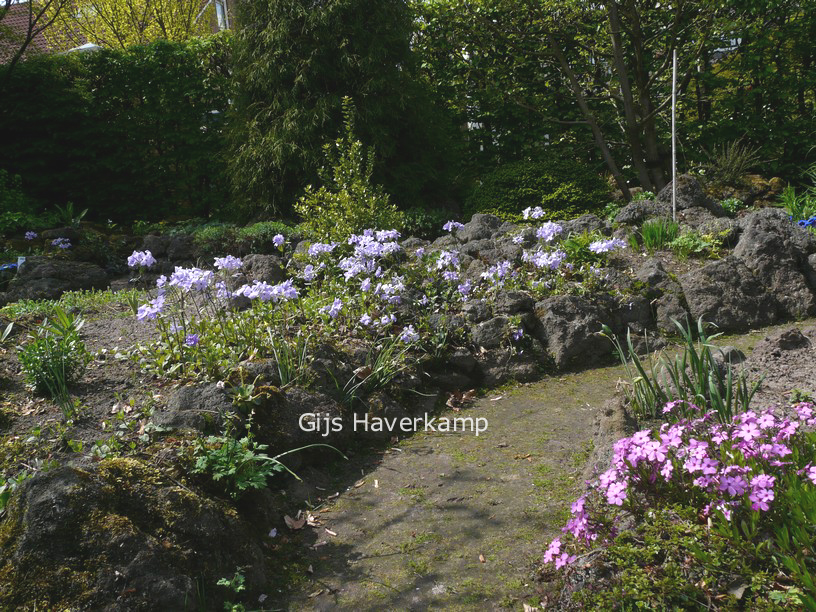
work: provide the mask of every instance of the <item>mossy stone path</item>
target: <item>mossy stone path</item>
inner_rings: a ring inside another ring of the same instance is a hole
[[[480,416],[489,419],[489,430],[477,437],[471,433],[417,433],[384,452],[373,465],[348,464],[332,480],[316,481],[309,475],[307,496],[330,495],[332,485],[342,482],[349,488],[314,514],[323,525],[285,534],[295,545],[302,544],[302,567],[310,569],[291,579],[299,584],[277,604],[288,609],[409,610],[434,609],[480,610],[520,606],[519,599],[536,596],[531,568],[568,516],[569,504],[583,487],[583,469],[591,449],[593,426],[601,400],[610,397],[623,370],[611,367],[559,377],[488,394],[458,413],[446,412],[440,416]]]

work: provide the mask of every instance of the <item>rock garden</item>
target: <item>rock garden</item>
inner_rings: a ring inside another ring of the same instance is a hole
[[[795,365],[773,364],[773,354],[809,354],[812,338],[792,331],[755,357],[753,377],[787,367],[761,409],[793,400],[795,413],[743,412],[750,398],[722,354],[710,363],[730,371],[717,390],[706,372],[695,395],[679,380],[654,374],[652,395],[637,380],[642,354],[664,347],[668,355],[687,329],[686,351],[710,346],[703,323],[734,334],[816,316],[816,237],[779,208],[748,208],[731,215],[707,196],[695,178],[678,178],[677,223],[671,221],[670,190],[623,206],[608,220],[589,214],[567,221],[544,221],[541,208],[526,209],[520,224],[479,213],[466,223],[447,222],[442,236],[431,242],[389,230],[366,230],[329,243],[276,233],[263,253],[224,253],[207,261],[190,238],[157,235],[121,240],[134,250],[111,268],[64,256],[88,236],[82,229],[65,238],[72,246],[25,258],[1,295],[9,325],[0,362],[3,388],[3,604],[10,607],[115,608],[214,606],[234,588],[241,600],[278,607],[313,577],[299,561],[301,530],[325,530],[316,512],[332,503],[330,491],[293,487],[295,475],[336,466],[347,479],[346,463],[365,464],[371,454],[386,450],[418,429],[444,436],[473,435],[415,424],[413,418],[478,419],[502,429],[470,404],[480,393],[614,363],[615,345],[633,373],[623,405],[605,409],[616,426],[589,443],[594,459],[610,461],[596,486],[573,503],[567,538],[555,538],[543,552],[543,567],[569,568],[563,592],[616,575],[595,559],[598,542],[615,542],[603,558],[608,565],[623,544],[613,537],[638,517],[626,500],[664,499],[653,511],[670,524],[687,524],[693,517],[662,505],[676,497],[710,518],[746,516],[750,523],[724,522],[706,536],[723,546],[732,528],[754,530],[737,536],[756,547],[771,501],[789,487],[808,487],[810,410],[806,395],[786,397],[793,385],[807,392],[813,372],[810,357]],[[792,602],[811,560],[788,550],[795,568],[745,587],[761,602],[780,592]],[[676,424],[615,442],[609,437],[668,414]],[[711,475],[688,467],[693,448],[710,448]],[[721,462],[740,485],[732,491],[717,474]],[[740,599],[719,583],[714,592],[735,602]],[[525,586],[503,597],[530,595],[529,576]],[[683,480],[670,478],[682,465],[691,474]],[[748,476],[766,473],[762,491]],[[665,580],[691,579],[679,569]],[[603,597],[619,597],[614,580]],[[407,416],[413,425],[406,432],[397,425]],[[386,426],[362,427],[378,418]],[[804,501],[792,511],[810,512]]]

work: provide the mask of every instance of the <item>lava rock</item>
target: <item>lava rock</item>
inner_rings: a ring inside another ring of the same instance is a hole
[[[562,369],[575,366],[586,366],[607,360],[611,352],[609,342],[600,333],[602,326],[611,319],[608,310],[581,297],[563,295],[548,298],[536,304],[536,315],[539,321],[538,338],[551,355],[557,368]]]
[[[499,217],[493,215],[477,213],[473,215],[470,222],[466,223],[464,227],[456,232],[456,238],[463,242],[493,238],[497,233],[503,222]]]
[[[282,282],[287,278],[281,258],[275,255],[251,254],[242,258],[243,263],[242,270],[247,279],[250,283],[255,280],[262,281],[271,284],[276,284]]]
[[[478,346],[488,349],[497,348],[502,344],[507,334],[507,328],[510,320],[505,316],[497,316],[493,318],[471,327],[471,334],[473,342]]]
[[[701,317],[706,321],[716,324],[722,331],[742,331],[752,328],[775,323],[779,318],[778,301],[767,292],[765,280],[754,275],[741,260],[731,255],[683,275],[680,282],[692,319],[696,320]]]
[[[706,195],[699,181],[691,175],[686,174],[677,177],[676,182],[677,186],[676,193],[676,210],[681,211],[698,207],[706,209],[718,217],[727,215],[719,204]],[[671,215],[672,189],[672,182],[669,182],[658,194],[656,200],[657,204],[667,207],[667,211]]]
[[[8,286],[5,299],[9,302],[27,299],[32,300],[56,300],[66,291],[105,289],[108,285],[108,277],[104,269],[92,263],[72,261],[41,256],[29,256],[19,268],[17,274]]]

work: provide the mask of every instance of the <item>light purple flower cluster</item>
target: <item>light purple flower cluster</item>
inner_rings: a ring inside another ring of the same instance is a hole
[[[140,321],[156,319],[163,309],[165,302],[165,296],[162,291],[157,297],[146,304],[139,306],[136,317]]]
[[[523,218],[526,220],[531,219],[540,219],[545,215],[545,211],[541,207],[537,207],[533,208],[529,207],[522,211]]]
[[[307,251],[309,256],[313,258],[321,255],[326,253],[330,253],[338,246],[337,243],[331,242],[333,243],[314,243],[309,246]]]
[[[57,247],[64,250],[72,247],[69,239],[62,237],[58,237],[51,242],[51,246]]]
[[[185,345],[190,346],[190,347],[195,346],[199,344],[199,335],[197,334],[188,334],[185,338]]]
[[[27,231],[24,236],[25,240],[30,241],[35,240],[38,236],[37,232],[32,231]]]
[[[673,424],[665,423],[656,431],[642,430],[615,443],[611,466],[589,485],[588,492],[572,506],[572,517],[562,530],[587,546],[610,526],[589,512],[587,500],[619,508],[630,502],[639,505],[664,490],[681,491],[691,499],[704,499],[706,503],[701,509],[703,517],[718,511],[729,522],[736,511],[768,512],[772,507],[779,475],[792,468],[794,453],[792,449],[797,433],[816,426],[816,410],[812,403],[804,402],[792,406],[795,416],[780,416],[772,409],[759,412],[751,410],[739,414],[726,424],[718,423],[714,412],[702,414],[699,408],[687,402],[677,401],[665,405],[664,414],[674,414],[681,407],[684,414],[696,414],[695,418],[681,418]],[[816,467],[809,464],[796,472],[816,485]],[[548,551],[547,561],[558,561],[563,543],[557,539]]]
[[[156,264],[156,260],[149,249],[144,251],[135,251],[128,257],[127,262],[130,268],[142,267],[147,268],[151,267]]]
[[[272,241],[274,246],[278,248],[281,248],[285,242],[285,238],[282,234],[278,234],[273,237]]]
[[[177,266],[167,282],[167,285],[177,287],[186,292],[193,290],[198,291],[203,291],[207,289],[213,281],[215,277],[214,273],[210,270],[205,270],[198,268],[182,268]]]
[[[551,242],[555,237],[563,232],[563,227],[556,223],[550,222],[546,222],[537,228],[536,233],[536,237],[545,242]]]
[[[594,253],[600,254],[627,247],[626,246],[626,242],[617,238],[613,238],[611,239],[601,240],[593,242],[589,245],[589,250]]]
[[[401,292],[405,290],[404,279],[400,276],[395,276],[388,282],[382,283],[378,283],[374,290],[374,295],[377,295],[390,304],[401,304]]]
[[[451,220],[443,225],[443,230],[447,231],[452,233],[452,232],[460,230],[464,228],[464,224],[453,220]]]
[[[488,268],[489,269],[481,274],[481,278],[487,280],[496,287],[502,286],[507,278],[513,276],[512,264],[513,263],[507,260],[503,260]]]
[[[343,302],[339,298],[335,298],[332,304],[324,307],[320,309],[320,312],[326,313],[333,319],[337,317],[341,310],[343,306]]]
[[[399,337],[400,341],[407,343],[414,343],[420,340],[420,336],[414,329],[413,325],[409,325],[404,327]]]
[[[292,278],[275,285],[271,285],[263,281],[254,280],[251,286],[246,284],[237,289],[232,296],[244,296],[250,299],[258,299],[262,302],[266,302],[271,301],[275,302],[286,301],[297,299],[298,295],[297,289],[293,284]]]
[[[557,270],[568,256],[564,251],[558,250],[550,252],[536,249],[535,251],[524,251],[522,255],[522,260],[533,264],[536,268],[543,269]]]
[[[365,231],[360,235],[352,235],[347,242],[355,247],[352,255],[341,260],[338,265],[344,272],[344,276],[346,281],[362,273],[370,274],[375,273],[382,258],[402,250],[396,241],[400,235],[397,230],[382,230],[376,232],[370,229]]]
[[[231,255],[228,255],[224,257],[214,259],[214,265],[217,269],[221,270],[234,271],[239,269],[242,267],[243,263],[241,259]]]

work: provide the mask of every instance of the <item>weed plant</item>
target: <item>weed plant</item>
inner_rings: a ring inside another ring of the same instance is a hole
[[[91,358],[78,334],[84,322],[83,318],[67,313],[57,306],[54,319],[44,321],[31,341],[18,351],[18,357],[27,381],[39,393],[46,393],[59,404],[67,421],[75,416],[75,406],[70,397],[69,387],[81,378]]]
[[[211,436],[196,441],[193,452],[195,463],[192,469],[193,473],[209,474],[215,482],[222,483],[230,497],[237,498],[250,489],[258,489],[266,487],[268,478],[278,473],[287,472],[299,480],[298,476],[279,460],[290,454],[311,448],[325,447],[336,451],[345,458],[335,447],[325,444],[313,444],[290,450],[271,457],[265,452],[268,447],[256,441],[252,433],[252,421],[251,414],[245,425],[245,435],[238,439],[233,436],[229,428],[219,436]]]
[[[704,322],[700,318],[697,323],[696,338],[691,328],[674,321],[683,341],[680,351],[673,359],[663,356],[658,360],[652,359],[648,365],[637,355],[632,343],[631,334],[627,333],[625,349],[609,327],[604,326],[602,335],[610,340],[626,371],[630,381],[625,388],[628,400],[635,416],[641,419],[661,419],[660,408],[671,402],[680,406],[693,405],[700,406],[712,412],[720,422],[730,422],[737,413],[747,410],[760,383],[749,384],[745,372],[734,374],[732,365],[726,363],[723,372],[715,358],[716,347],[711,342],[718,334],[707,336]]]
[[[641,227],[640,234],[643,247],[650,253],[663,249],[676,240],[679,234],[679,224],[671,220],[662,218],[645,221]]]

